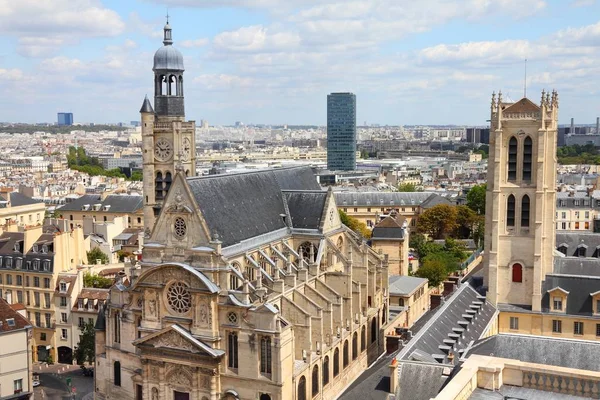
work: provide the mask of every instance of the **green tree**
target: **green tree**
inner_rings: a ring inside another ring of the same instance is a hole
[[[84,287],[93,288],[99,288],[106,289],[111,287],[114,281],[108,278],[102,277],[96,274],[92,274],[88,272],[84,274]]]
[[[78,365],[84,365],[84,363],[93,364],[95,360],[95,330],[93,322],[88,322],[82,327],[80,327],[81,332],[79,342],[75,349],[75,353],[74,355]]]
[[[369,153],[368,151],[363,149],[362,151],[361,149],[360,157],[363,159],[368,159],[369,157]]]
[[[445,264],[441,259],[437,258],[427,259],[423,261],[419,269],[413,275],[427,279],[430,287],[438,287],[448,276],[448,272],[447,268]]]
[[[446,238],[443,248],[445,254],[447,254],[447,265],[450,271],[457,269],[459,263],[466,259],[468,257],[465,244],[455,239],[451,238]]]
[[[401,192],[416,192],[417,190],[417,188],[415,184],[411,183],[402,183],[398,185],[398,191]]]
[[[478,215],[469,206],[460,205],[456,206],[457,214],[457,226],[455,230],[454,236],[457,238],[464,239],[470,238],[478,219]]]
[[[411,234],[410,233],[409,245],[414,251],[417,255],[420,260],[424,259],[426,257],[430,254],[437,253],[443,251],[443,246],[437,244],[432,241],[428,241],[426,237],[420,233],[416,232]]]
[[[371,232],[368,228],[364,222],[362,222],[355,218],[346,214],[346,213],[339,209],[339,213],[341,222],[356,233],[367,239],[371,237]]]
[[[108,256],[97,247],[95,247],[86,253],[87,255],[88,264],[96,264],[97,260],[99,259],[102,264],[107,264],[109,261]]]
[[[126,257],[131,259],[133,257],[133,253],[124,250],[121,250],[117,251],[118,258],[120,262],[123,262]]]
[[[487,184],[483,184],[481,185],[477,185],[472,187],[467,194],[466,198],[467,200],[467,206],[480,215],[485,214],[486,192],[487,188]]]
[[[143,179],[143,173],[140,171],[135,171],[131,173],[131,178],[130,176],[129,180],[134,181],[142,181]]]
[[[443,239],[457,228],[457,212],[456,207],[446,204],[439,204],[424,211],[419,217],[417,224],[417,228],[419,232],[427,234],[434,239]]]
[[[478,247],[482,247],[484,238],[485,220],[484,216],[478,216],[473,232],[472,237]]]

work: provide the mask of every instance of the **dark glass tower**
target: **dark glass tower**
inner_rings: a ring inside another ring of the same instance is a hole
[[[357,139],[356,130],[356,96],[352,93],[330,93],[327,98],[327,165],[329,170],[356,170],[356,143]]]

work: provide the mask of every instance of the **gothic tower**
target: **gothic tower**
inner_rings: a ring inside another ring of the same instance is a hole
[[[558,95],[554,90],[551,95],[543,92],[540,106],[525,98],[513,103],[504,102],[501,95],[492,94],[490,139],[486,201],[484,256],[485,284],[488,288],[488,299],[494,304],[512,304],[530,306],[533,311],[541,311],[541,290],[546,274],[552,272],[555,237],[555,210],[556,152],[558,109]]]
[[[145,229],[148,234],[153,228],[156,217],[159,213],[174,176],[178,171],[188,176],[195,176],[195,121],[185,121],[183,79],[184,66],[182,54],[172,46],[172,30],[167,20],[164,30],[164,37],[163,46],[157,50],[154,56],[154,110],[146,96],[140,111],[141,115],[143,158],[144,218]]]

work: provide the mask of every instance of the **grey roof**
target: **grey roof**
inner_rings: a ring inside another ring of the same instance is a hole
[[[568,192],[558,192],[556,198],[556,202],[557,210],[564,208],[575,208],[588,209],[592,208],[597,209],[599,205],[595,198],[591,196],[586,192],[575,191],[572,195]]]
[[[525,362],[600,372],[600,343],[580,340],[527,335],[499,334],[479,341],[470,349],[469,354],[474,354],[519,360]]]
[[[397,220],[397,219],[391,216],[388,216],[375,226],[372,232],[371,240],[403,239],[405,238],[406,231],[403,227]]]
[[[600,277],[600,258],[568,257],[554,257],[554,263],[553,270],[554,274],[574,275],[585,276],[593,276]]]
[[[560,232],[556,233],[556,245],[557,249],[563,245],[567,245],[567,256],[576,256],[576,251],[579,245],[583,244],[583,245],[587,246],[586,256],[589,257],[595,256],[596,249],[600,248],[600,234],[584,231],[569,231],[567,232]]]
[[[82,211],[82,207],[89,204],[91,207],[95,204],[101,204],[101,212],[105,206],[110,206],[109,212],[114,213],[133,213],[139,210],[143,207],[143,196],[131,195],[108,195],[103,202],[100,195],[85,195],[57,209],[61,212],[68,211]]]
[[[424,283],[427,282],[427,279],[423,278],[408,276],[403,276],[393,275],[389,277],[389,291],[390,295],[409,295]]]
[[[285,191],[284,194],[288,205],[289,211],[292,221],[293,228],[310,229],[318,229],[321,223],[327,192],[323,191],[314,192],[304,191]]]
[[[428,400],[436,397],[439,392],[442,388],[447,379],[443,374],[446,367],[442,365],[437,365],[405,362],[400,364],[398,368],[399,380],[397,398],[404,400]]]
[[[469,323],[469,330],[464,332],[464,336],[456,347],[456,351],[464,350],[471,340],[478,340],[487,326],[496,313],[496,309],[489,303],[482,299],[474,289],[467,283],[463,283],[436,311],[429,321],[398,355],[398,360],[411,360],[412,354],[416,349],[430,355],[439,354],[442,352],[438,346],[444,345],[443,339],[449,339],[448,335],[454,333],[453,328],[461,328],[459,322],[466,323],[465,316],[473,303],[482,302],[482,307],[480,312],[473,321]]]
[[[437,204],[451,204],[449,200],[437,194],[428,192],[336,192],[335,195],[337,206],[366,206],[379,207],[402,206],[425,206],[430,207]]]
[[[569,292],[567,298],[566,313],[576,315],[591,315],[593,311],[592,304],[592,298],[589,293],[594,293],[600,290],[600,277],[549,274],[543,283],[542,292],[542,309],[548,311],[550,307],[550,294],[546,291],[559,287]]]
[[[6,195],[0,195],[0,199],[3,201],[10,201],[11,207],[16,207],[26,205],[36,204],[43,203],[43,201],[36,200],[18,192],[12,192]]]
[[[172,45],[168,44],[163,46],[157,50],[154,56],[154,62],[153,71],[163,71],[167,70],[172,71],[184,71],[183,55],[180,51],[175,49]]]
[[[362,373],[359,378],[355,379],[352,383],[339,398],[342,400],[387,400],[389,393],[389,365],[395,355],[391,354],[383,357],[379,360],[367,370]]]
[[[150,102],[146,94],[144,101],[140,110],[140,113],[154,113],[154,111]]]
[[[473,391],[468,399],[471,400],[500,400],[502,395],[504,399],[516,399],[539,400],[572,400],[593,399],[590,397],[583,397],[535,389],[513,386],[503,385],[498,391],[494,391],[477,388]]]
[[[248,173],[216,175],[188,178],[188,184],[203,215],[210,231],[213,236],[217,234],[224,247],[229,246],[247,239],[287,227],[281,214],[289,216],[285,197],[282,190],[314,190],[320,188],[312,171],[309,167],[295,167],[282,169],[258,171]]]

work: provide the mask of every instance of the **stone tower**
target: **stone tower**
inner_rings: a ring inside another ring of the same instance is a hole
[[[492,94],[490,139],[486,201],[484,256],[485,284],[488,288],[488,299],[494,304],[512,304],[530,306],[534,312],[541,310],[542,283],[547,273],[552,272],[555,237],[555,210],[556,152],[558,109],[558,95],[554,90],[552,94],[543,92],[540,106],[525,98],[513,103],[504,102],[501,95]]]
[[[183,78],[184,67],[182,54],[172,46],[172,30],[167,20],[164,30],[164,37],[163,46],[157,50],[154,56],[154,110],[146,96],[140,111],[141,115],[143,158],[144,222],[147,234],[153,229],[154,223],[176,173],[180,172],[188,176],[195,176],[195,121],[185,121]]]

